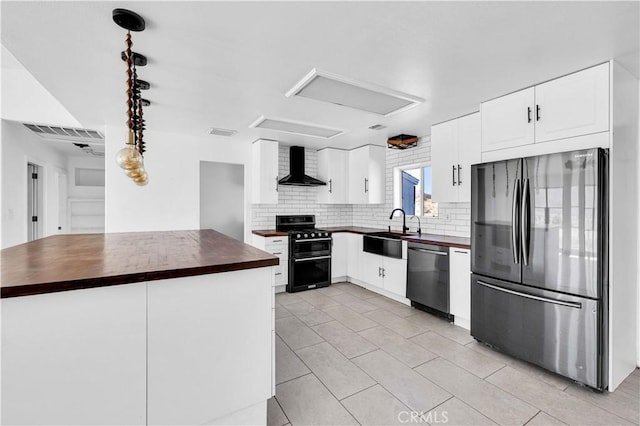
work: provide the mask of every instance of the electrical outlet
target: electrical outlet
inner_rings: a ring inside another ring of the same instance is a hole
[[[448,213],[448,211],[445,215],[445,220],[446,222],[450,222],[451,220],[451,213]]]

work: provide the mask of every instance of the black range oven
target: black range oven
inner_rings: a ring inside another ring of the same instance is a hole
[[[294,216],[276,216],[276,229],[280,231],[287,231],[289,239],[289,280],[287,287],[288,293],[329,286],[331,282],[331,258],[332,238],[330,232],[315,228],[315,217],[311,215],[298,215]]]

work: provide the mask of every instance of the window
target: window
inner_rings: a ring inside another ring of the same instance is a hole
[[[399,207],[403,209],[407,215],[413,215],[431,217],[438,217],[438,204],[434,202],[431,197],[432,181],[431,166],[427,165],[414,165],[412,166],[404,166],[396,168],[395,178],[395,207]]]

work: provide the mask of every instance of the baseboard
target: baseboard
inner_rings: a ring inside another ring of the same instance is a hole
[[[331,279],[331,283],[335,283],[348,281],[348,277],[346,276],[342,276],[338,277],[332,277]]]
[[[281,285],[279,286],[275,286],[274,289],[275,293],[281,293],[286,292],[286,285]]]
[[[457,315],[454,319],[454,323],[455,325],[465,329],[470,330],[470,320],[465,318],[457,317]]]

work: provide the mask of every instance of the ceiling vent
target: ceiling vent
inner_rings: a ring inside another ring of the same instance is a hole
[[[23,123],[28,129],[46,139],[62,141],[66,141],[74,143],[104,143],[104,136],[99,132],[94,130],[52,126],[36,124]]]
[[[404,111],[424,101],[424,99],[387,88],[337,75],[316,69],[312,69],[305,77],[286,93],[286,97],[299,96],[349,107],[364,111],[387,116]]]
[[[226,129],[218,128],[210,128],[208,132],[208,133],[212,135],[229,137],[234,135],[238,132],[235,130]]]
[[[261,116],[248,127],[252,128],[256,128],[272,130],[287,133],[320,138],[329,139],[344,133],[344,131],[308,123],[272,118],[268,118]]]
[[[371,129],[369,130],[381,130],[386,128],[386,126],[379,124],[375,124],[377,125],[373,125],[367,128]]]

